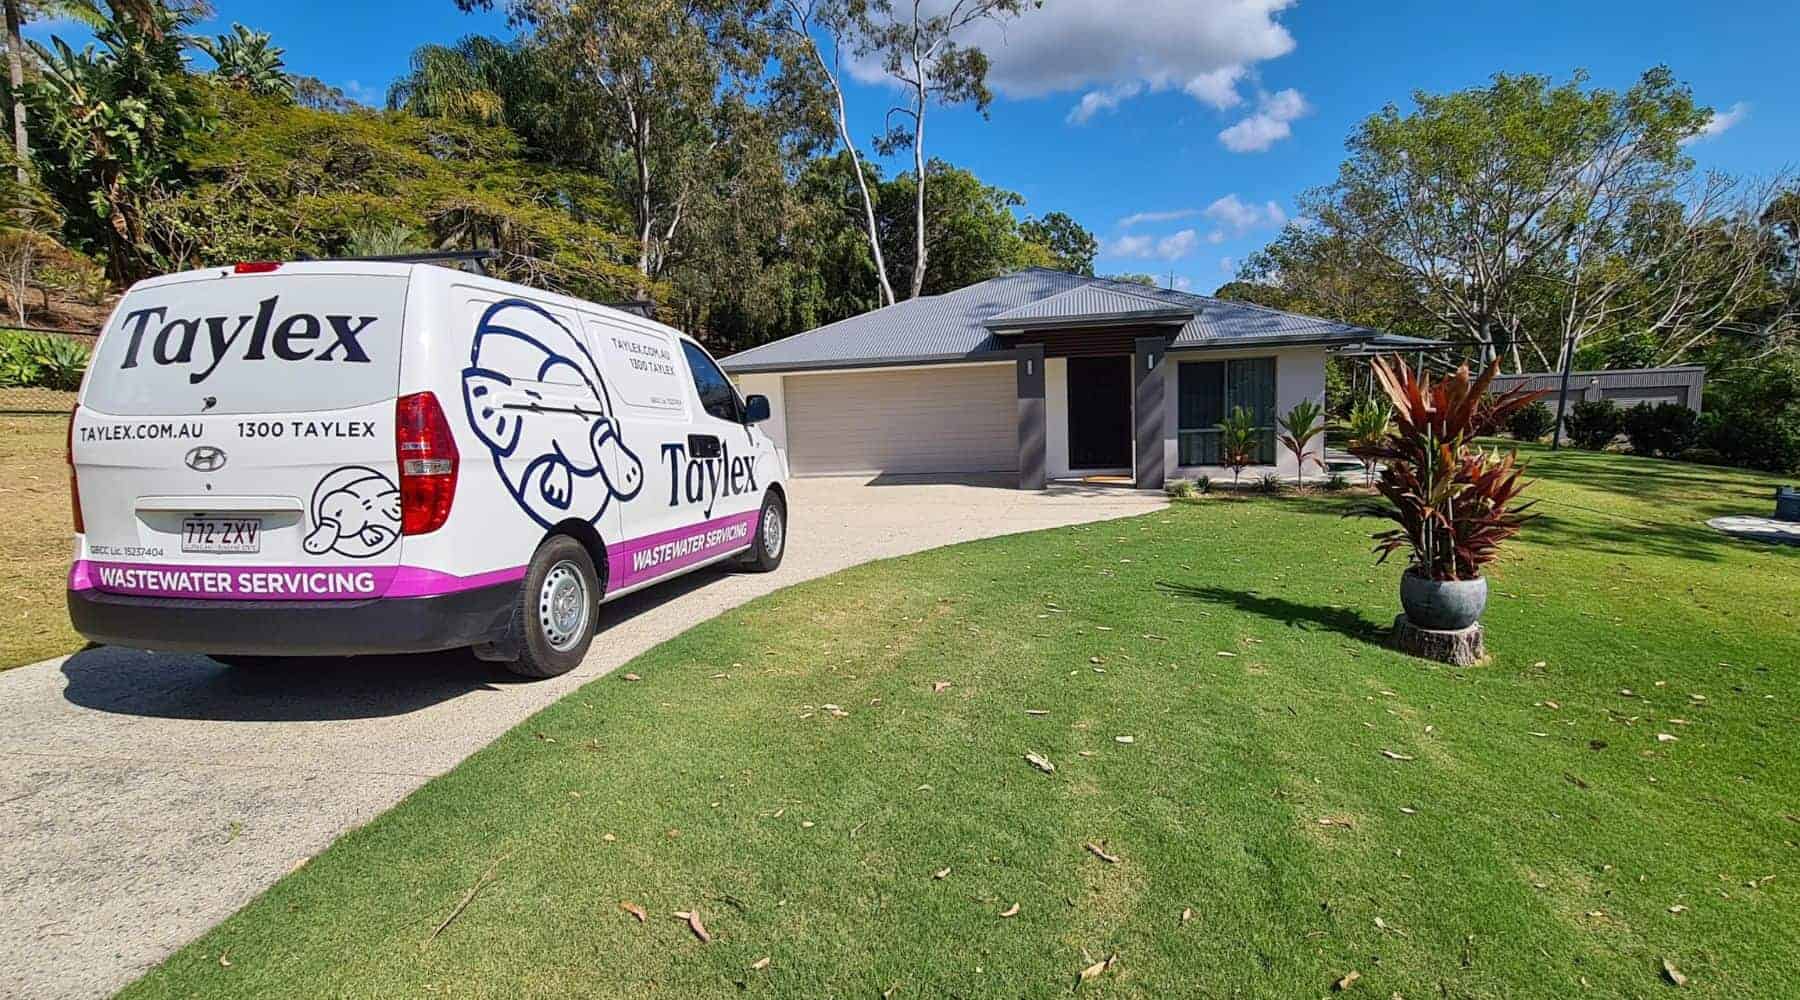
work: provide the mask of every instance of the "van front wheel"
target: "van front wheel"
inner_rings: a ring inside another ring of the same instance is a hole
[[[585,546],[571,536],[554,535],[541,544],[529,565],[514,612],[512,628],[521,641],[519,658],[506,664],[514,673],[533,678],[547,678],[567,673],[580,663],[590,646],[596,629],[600,592],[599,577]]]
[[[771,491],[765,495],[760,512],[755,540],[743,559],[742,565],[753,572],[770,572],[778,568],[785,553],[788,531],[785,504],[779,495]]]

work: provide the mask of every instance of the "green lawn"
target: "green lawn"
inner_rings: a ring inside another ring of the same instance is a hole
[[[1117,957],[1079,992],[1122,997],[1320,997],[1354,969],[1349,995],[1376,997],[1651,996],[1668,989],[1664,959],[1688,979],[1684,996],[1773,997],[1800,994],[1800,711],[1795,700],[1800,552],[1723,539],[1698,522],[1707,515],[1768,508],[1770,480],[1748,474],[1612,456],[1537,454],[1544,515],[1493,575],[1489,666],[1461,670],[1410,660],[1382,648],[1400,568],[1371,566],[1364,519],[1342,519],[1345,498],[1209,499],[1133,520],[975,543],[855,569],[760,599],[662,647],[571,695],[333,847],[130,989],[128,997],[391,996],[946,997],[1067,995],[1086,965]],[[703,945],[673,913],[697,909],[714,939]],[[1056,771],[1040,774],[1025,754],[1045,755]]]
[[[7,608],[6,627],[0,630],[0,670],[77,650],[83,642],[69,623],[65,594],[72,549],[72,525],[65,458],[67,414],[0,414],[0,604]],[[7,393],[18,394],[21,390],[0,390],[0,404]]]

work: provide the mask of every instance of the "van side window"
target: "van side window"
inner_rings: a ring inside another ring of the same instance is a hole
[[[683,340],[682,345],[702,406],[710,415],[723,420],[739,422],[740,418],[736,393],[728,380],[705,352],[692,342]]]

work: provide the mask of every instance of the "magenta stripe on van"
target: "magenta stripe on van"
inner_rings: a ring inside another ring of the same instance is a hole
[[[608,548],[608,589],[619,589],[635,585],[746,547],[756,539],[760,511],[750,511],[630,540]]]
[[[464,577],[414,566],[238,566],[153,564],[82,560],[72,565],[68,587],[75,591],[95,590],[139,596],[236,600],[352,600],[379,597],[410,597],[436,595],[515,581],[525,576],[523,565]]]
[[[151,564],[79,559],[70,569],[69,590],[93,590],[138,596],[232,600],[344,600],[430,596],[518,581],[526,575],[525,565],[465,576],[414,566],[239,566]],[[748,546],[755,538],[759,512],[752,511],[639,538],[609,547],[609,590],[632,586]]]

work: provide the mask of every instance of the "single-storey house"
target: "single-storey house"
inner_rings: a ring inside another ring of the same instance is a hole
[[[1234,406],[1250,409],[1264,433],[1259,463],[1244,473],[1294,475],[1295,459],[1276,445],[1276,418],[1304,398],[1323,402],[1328,352],[1353,346],[1411,352],[1437,344],[1212,297],[1033,267],[941,295],[905,301],[728,356],[720,362],[745,394],[767,395],[772,411],[765,429],[786,452],[794,475],[1016,475],[1020,488],[1039,489],[1052,480],[1105,476],[1127,478],[1141,488],[1162,488],[1167,478],[1230,477],[1220,463],[1218,424]],[[1311,444],[1322,459],[1322,435]]]

